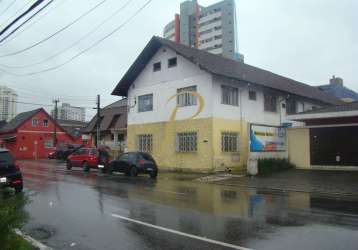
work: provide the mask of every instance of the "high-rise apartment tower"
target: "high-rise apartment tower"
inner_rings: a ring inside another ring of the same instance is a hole
[[[205,50],[211,53],[221,55],[228,58],[236,60],[243,60],[243,55],[238,53],[238,40],[237,27],[236,8],[234,0],[225,0],[206,7],[200,6],[196,0],[191,0],[180,3],[180,14],[176,14],[174,20],[165,26],[163,34],[164,38],[183,44],[200,49]]]

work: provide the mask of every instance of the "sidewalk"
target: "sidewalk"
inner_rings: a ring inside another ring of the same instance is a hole
[[[250,177],[246,176],[242,177],[232,177],[228,179],[210,182],[215,184],[253,188],[262,189],[267,189],[283,191],[290,191],[339,195],[343,195],[358,196],[358,172],[329,171],[307,170],[290,170],[285,172],[277,173],[263,177]]]

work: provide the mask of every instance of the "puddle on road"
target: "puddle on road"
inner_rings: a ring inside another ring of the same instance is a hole
[[[38,227],[30,228],[28,232],[30,236],[36,239],[41,241],[49,239],[54,235],[55,235],[55,229],[47,226],[40,226]]]

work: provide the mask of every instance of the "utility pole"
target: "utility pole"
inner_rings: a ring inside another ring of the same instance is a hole
[[[101,121],[100,116],[100,95],[97,95],[97,104],[96,102],[97,106],[97,124],[96,129],[97,127],[96,136],[97,136],[96,139],[96,147],[99,147],[100,145],[100,125]]]
[[[56,147],[57,145],[57,128],[58,112],[58,105],[59,99],[56,99],[52,102],[55,103],[54,116],[54,120],[55,122],[54,127],[53,146]]]

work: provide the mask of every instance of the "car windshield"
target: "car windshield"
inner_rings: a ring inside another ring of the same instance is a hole
[[[14,163],[14,159],[9,152],[0,152],[0,167],[3,167]]]

